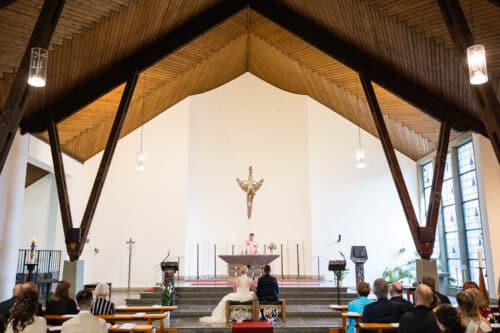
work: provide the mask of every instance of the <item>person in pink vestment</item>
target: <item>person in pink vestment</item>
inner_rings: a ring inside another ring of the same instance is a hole
[[[250,255],[254,255],[258,254],[258,245],[256,241],[254,239],[255,236],[254,233],[250,233],[249,236],[249,240],[248,238],[245,242],[245,253]]]

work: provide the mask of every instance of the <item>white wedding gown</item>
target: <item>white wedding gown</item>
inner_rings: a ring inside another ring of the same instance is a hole
[[[246,276],[239,276],[235,282],[237,289],[237,291],[228,294],[224,296],[213,311],[211,316],[201,317],[199,322],[208,323],[226,323],[226,301],[236,301],[243,302],[250,301],[256,299],[256,294],[250,290],[251,286],[253,283],[252,279]]]

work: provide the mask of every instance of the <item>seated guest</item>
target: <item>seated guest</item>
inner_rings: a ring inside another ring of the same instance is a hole
[[[45,313],[50,315],[57,314],[77,314],[78,312],[75,301],[69,297],[70,284],[66,281],[61,281],[57,286],[52,300],[47,303]]]
[[[256,293],[258,298],[260,302],[273,301],[279,301],[279,290],[278,283],[276,278],[270,275],[271,268],[270,265],[265,265],[264,270],[264,275],[258,279],[258,281]]]
[[[465,333],[465,327],[463,327],[461,320],[457,311],[455,308],[448,304],[443,305],[439,306],[436,312],[437,322],[438,326],[443,333]]]
[[[105,320],[97,317],[91,314],[90,311],[91,306],[93,297],[92,292],[86,290],[82,290],[77,293],[76,298],[80,310],[79,314],[75,317],[65,322],[62,326],[61,333],[103,333],[107,332],[106,324]]]
[[[464,291],[469,289],[473,289],[478,291],[480,293],[474,293],[476,297],[476,300],[478,304],[481,316],[490,322],[494,322],[494,316],[489,306],[488,302],[484,296],[481,292],[479,287],[476,282],[471,281],[467,281],[463,283],[462,291]]]
[[[42,317],[36,316],[39,304],[38,299],[38,293],[36,289],[31,287],[22,287],[20,292],[16,299],[14,304],[10,312],[6,333],[46,333],[47,329],[46,320]]]
[[[0,332],[4,333],[6,323],[8,320],[10,316],[10,310],[13,306],[15,302],[16,297],[18,296],[21,290],[21,284],[16,284],[13,289],[12,296],[12,297],[0,303]]]
[[[440,330],[437,324],[436,317],[434,313],[430,307],[433,300],[433,292],[431,288],[423,283],[417,286],[415,293],[415,307],[412,311],[405,314],[401,317],[398,333],[439,333]]]
[[[37,291],[37,289],[36,285],[32,282],[25,282],[21,284],[21,289],[33,289]],[[39,301],[38,303],[37,311],[36,315],[39,316],[43,317],[44,313],[43,312],[43,307],[41,303]]]
[[[364,323],[395,323],[399,322],[401,317],[404,313],[404,309],[402,305],[395,302],[391,302],[387,299],[388,293],[388,284],[384,279],[380,278],[374,281],[373,286],[373,292],[377,297],[377,301],[373,303],[365,305],[361,321]]]
[[[435,288],[436,282],[434,278],[429,276],[424,276],[422,279],[422,283],[428,286],[432,289],[434,294],[439,300],[439,302],[434,302],[437,303],[432,305],[433,308],[441,304],[451,304],[451,303],[449,299],[446,295],[442,294],[435,290]]]
[[[479,308],[477,299],[479,291],[475,289],[470,289],[458,293],[456,297],[458,305],[458,310],[462,323],[465,328],[465,333],[482,333],[491,332],[492,329],[488,321],[481,317],[479,312]]]
[[[367,295],[368,296],[370,292],[370,287],[368,283],[361,281],[358,285],[357,291],[359,296],[355,299],[348,303],[348,312],[352,312],[363,313],[365,306],[373,302],[373,300],[368,299]],[[352,319],[348,319],[347,326],[347,333],[354,333],[355,331],[356,320]]]
[[[110,301],[106,299],[109,295],[109,288],[107,284],[103,283],[100,283],[96,285],[95,294],[96,298],[92,305],[91,310],[92,315],[98,315],[115,314],[115,304]]]
[[[403,287],[401,283],[397,281],[393,282],[390,288],[390,297],[391,295],[390,301],[402,304],[405,312],[409,312],[413,311],[413,304],[407,300],[403,298],[402,293],[403,295]]]

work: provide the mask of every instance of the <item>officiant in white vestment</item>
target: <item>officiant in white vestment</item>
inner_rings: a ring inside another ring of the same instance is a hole
[[[245,302],[257,299],[255,292],[254,293],[255,288],[253,284],[253,280],[247,276],[248,272],[248,268],[246,266],[242,266],[240,270],[240,274],[234,281],[234,288],[235,292],[230,293],[224,296],[213,311],[211,316],[208,316],[200,318],[200,322],[207,323],[226,323],[226,305],[227,301],[234,301]]]

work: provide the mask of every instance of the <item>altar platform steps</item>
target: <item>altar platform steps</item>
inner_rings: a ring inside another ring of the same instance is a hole
[[[280,297],[287,301],[287,317],[330,318],[339,317],[339,313],[334,312],[329,309],[328,305],[337,303],[337,289],[334,287],[280,287]],[[173,315],[180,318],[194,318],[202,316],[209,315],[213,309],[223,296],[233,291],[231,287],[205,287],[198,286],[194,287],[176,287],[176,305],[178,305],[178,309]],[[152,305],[161,303],[161,289],[157,288],[152,292],[146,292],[140,293],[140,299],[127,299],[127,305]],[[356,297],[356,294],[348,292],[346,288],[340,288],[340,304],[346,304],[351,300]]]

